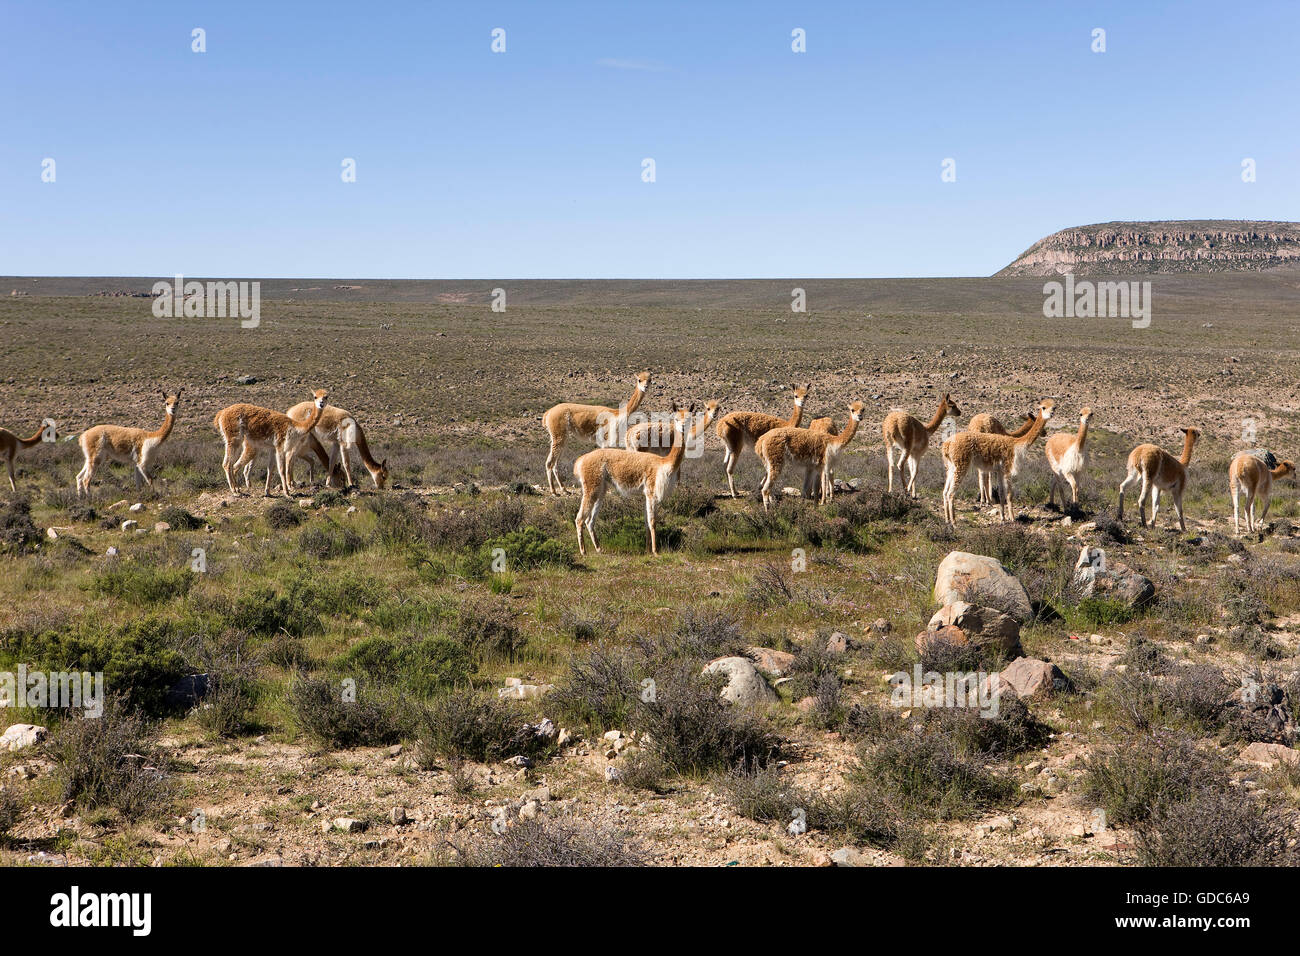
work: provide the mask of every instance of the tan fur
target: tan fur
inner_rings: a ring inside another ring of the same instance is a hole
[[[292,493],[292,478],[288,470],[289,459],[303,448],[320,419],[328,397],[327,390],[315,390],[314,412],[308,420],[302,422],[276,411],[247,403],[240,403],[220,410],[212,422],[225,443],[223,466],[231,493],[237,495],[235,472],[245,469],[260,449],[269,449],[274,453],[276,471],[280,478],[283,495],[287,497]],[[234,454],[236,447],[242,447],[239,455]]]
[[[349,465],[349,450],[356,448],[377,489],[384,489],[389,478],[386,461],[377,461],[372,455],[360,424],[348,411],[328,404],[323,410],[308,442],[291,456],[287,466],[291,470],[294,461],[305,451],[313,452],[324,466],[327,484],[332,484],[335,475],[341,464],[346,488],[354,484]],[[315,412],[314,401],[304,401],[290,408],[285,414],[298,421],[308,421]],[[314,479],[312,459],[308,456],[309,481]],[[267,469],[267,494],[269,490],[271,470]]]
[[[671,418],[668,422],[656,421],[641,422],[627,430],[624,444],[627,449],[635,451],[648,451],[663,455],[671,449],[673,442]],[[720,401],[711,400],[705,403],[704,411],[698,415],[692,431],[693,435],[703,433],[716,418],[720,407]]]
[[[1139,512],[1141,526],[1146,527],[1146,502],[1148,490],[1150,490],[1152,511],[1151,526],[1155,525],[1160,490],[1168,491],[1173,498],[1181,530],[1186,531],[1182,501],[1186,480],[1186,469],[1200,431],[1196,428],[1181,429],[1185,436],[1181,458],[1177,458],[1155,444],[1142,444],[1133,449],[1127,460],[1127,474],[1119,489],[1117,519],[1122,521],[1125,488],[1140,478]]]
[[[1273,481],[1296,473],[1296,464],[1290,460],[1284,460],[1271,471],[1258,457],[1246,452],[1234,456],[1229,469],[1229,489],[1233,504],[1234,530],[1237,535],[1241,534],[1239,507],[1241,495],[1246,498],[1247,532],[1256,532],[1266,517],[1270,506],[1271,486]],[[1263,508],[1257,518],[1255,510],[1257,499]]]
[[[1093,413],[1091,407],[1084,407],[1080,414],[1080,426],[1077,433],[1059,432],[1050,436],[1045,444],[1045,455],[1053,476],[1049,492],[1049,506],[1054,505],[1056,490],[1060,486],[1062,507],[1064,507],[1065,485],[1071,489],[1071,505],[1078,506],[1079,479],[1084,473],[1089,462],[1086,442],[1090,419]]]
[[[11,490],[16,490],[14,462],[16,452],[21,448],[29,448],[41,442],[44,429],[42,426],[32,437],[26,439],[20,438],[8,429],[0,428],[0,455],[6,456]]]
[[[863,402],[855,401],[849,407],[850,421],[838,435],[794,427],[784,427],[770,430],[760,437],[754,448],[765,469],[766,474],[761,490],[764,509],[769,509],[772,498],[772,488],[786,464],[801,468],[805,474],[804,489],[809,491],[808,474],[818,474],[820,482],[820,500],[823,505],[833,499],[833,483],[830,477],[835,459],[853,437],[860,423],[864,409]]]
[[[617,409],[604,406],[573,403],[556,404],[544,414],[542,419],[550,440],[550,448],[546,462],[548,489],[555,495],[567,494],[559,477],[558,462],[560,452],[570,437],[578,437],[595,441],[598,447],[618,447],[626,427],[627,417],[637,409],[643,400],[651,382],[651,372],[643,371],[636,376],[636,385],[631,397]]]
[[[944,515],[948,525],[955,525],[955,497],[962,480],[971,467],[990,476],[990,481],[996,479],[1001,498],[1000,510],[1004,520],[1011,520],[1013,516],[1012,492],[1010,479],[1018,473],[1020,462],[1027,450],[1041,433],[1053,413],[1055,402],[1051,399],[1044,399],[1039,402],[1038,414],[1031,428],[1019,438],[988,433],[963,432],[950,439],[944,452],[946,477],[943,495]]]
[[[772,415],[753,412],[733,412],[724,417],[716,426],[716,432],[723,444],[724,462],[730,494],[733,498],[737,497],[734,481],[734,472],[740,457],[746,447],[752,448],[763,435],[774,429],[784,427],[798,427],[802,419],[803,406],[810,389],[810,383],[802,386],[793,386],[794,406],[791,416],[785,420]]]
[[[900,482],[911,497],[916,497],[915,479],[920,459],[928,448],[930,438],[947,417],[959,418],[962,413],[946,392],[939,406],[929,423],[924,424],[905,412],[898,411],[888,414],[881,425],[888,465],[888,491],[892,493],[896,467]],[[905,461],[908,467],[909,473],[904,483],[903,470]],[[894,456],[896,450],[900,453],[896,465]]]
[[[1027,433],[1036,419],[1036,414],[1026,415],[1026,420],[1015,432],[1008,432],[998,419],[989,413],[981,413],[972,417],[966,430],[971,432],[1007,435],[1018,438]],[[979,501],[981,505],[994,503],[991,476],[982,473],[977,476],[979,489]],[[949,438],[941,447],[941,455],[946,467]]]
[[[594,535],[594,521],[605,496],[611,484],[621,495],[630,496],[638,492],[644,495],[650,554],[657,554],[655,523],[658,507],[675,485],[684,455],[686,442],[694,439],[699,430],[692,429],[688,440],[686,433],[687,424],[694,412],[694,405],[689,410],[673,407],[674,444],[665,456],[619,448],[600,448],[580,456],[574,464],[574,475],[581,489],[582,499],[575,521],[580,553],[586,555],[582,533],[584,526],[597,554],[600,550]]]
[[[83,467],[76,477],[77,495],[88,492],[96,470],[105,459],[133,463],[135,484],[138,488],[142,481],[152,488],[152,480],[147,470],[157,450],[170,434],[174,425],[176,409],[183,389],[178,389],[174,394],[163,393],[165,418],[163,423],[155,432],[140,428],[111,425],[97,425],[88,429],[79,436],[78,440],[84,459]]]

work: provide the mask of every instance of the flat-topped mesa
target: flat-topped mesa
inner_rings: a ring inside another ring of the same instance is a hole
[[[1284,222],[1217,220],[1192,220],[1184,221],[1111,222],[1068,228],[1039,240],[996,275],[1000,277],[1029,276],[1159,274],[1256,271],[1290,265],[1300,265],[1300,223]]]

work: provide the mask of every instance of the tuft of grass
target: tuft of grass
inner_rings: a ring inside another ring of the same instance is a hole
[[[535,820],[514,822],[500,835],[487,836],[462,854],[461,863],[471,866],[533,868],[540,867],[620,867],[643,866],[651,861],[648,852],[623,832],[598,828],[593,825],[560,818],[540,818]]]

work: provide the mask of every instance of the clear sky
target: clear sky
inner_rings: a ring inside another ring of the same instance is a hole
[[[0,2],[0,274],[271,276],[510,279],[543,277],[638,278],[986,275],[1056,229],[1098,221],[1189,218],[1300,219],[1300,2],[1274,2],[833,2],[375,2]],[[191,52],[193,28],[206,30],[206,53]],[[492,53],[492,29],[506,30],[506,52]],[[1242,182],[1242,159],[1256,161],[1257,182]],[[806,30],[806,53],[791,51],[793,29]],[[1105,28],[1106,53],[1093,53],[1093,28]],[[356,161],[356,182],[341,181],[343,159]],[[945,158],[955,159],[956,182],[940,181]],[[655,182],[642,182],[644,158],[655,159]],[[41,181],[46,158],[55,160],[55,182]]]

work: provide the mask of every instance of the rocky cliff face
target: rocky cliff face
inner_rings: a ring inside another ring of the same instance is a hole
[[[1001,276],[1053,276],[1071,272],[1077,275],[1159,274],[1201,272],[1256,271],[1300,262],[1300,222],[1200,221],[1111,222],[1066,229],[1040,240],[996,275]]]

